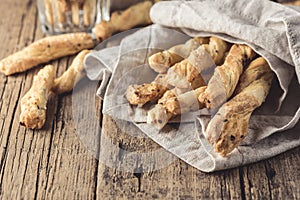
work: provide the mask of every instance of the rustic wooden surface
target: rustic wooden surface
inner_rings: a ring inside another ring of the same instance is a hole
[[[77,113],[84,108],[72,108],[73,99],[71,94],[51,98],[47,122],[43,130],[31,131],[19,126],[18,119],[20,112],[19,103],[20,99],[30,87],[33,75],[40,67],[8,78],[0,74],[0,125],[1,129],[0,138],[0,199],[300,199],[300,148],[296,148],[273,158],[246,166],[224,171],[208,174],[203,173],[175,158],[171,164],[158,170],[151,171],[151,167],[141,165],[135,160],[130,160],[131,152],[141,152],[141,156],[136,159],[142,159],[142,153],[146,151],[153,152],[161,147],[145,137],[127,134],[118,129],[114,121],[109,116],[101,116],[101,101],[85,92],[94,87],[88,87],[78,91],[84,101],[94,101],[95,108],[89,111],[98,119],[96,124],[95,120],[79,121],[74,120],[73,112]],[[7,56],[36,40],[43,37],[39,25],[35,0],[2,0],[0,10],[0,39],[1,43],[0,58]],[[98,139],[89,142],[95,149],[90,152],[86,147],[86,140],[79,137],[76,128],[78,124],[84,125],[89,130],[94,130]],[[126,162],[132,161],[132,167],[122,171],[98,161],[95,157],[99,152],[111,154],[111,159],[120,166]],[[73,58],[69,57],[52,62],[57,68],[57,75],[61,75]],[[154,161],[153,167],[167,157],[172,158],[167,152],[162,152],[161,156]],[[120,147],[126,151],[117,152],[117,148],[108,151],[107,143]],[[77,116],[77,120],[81,118]]]

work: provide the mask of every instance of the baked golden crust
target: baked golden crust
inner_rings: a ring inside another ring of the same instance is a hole
[[[21,100],[21,105],[20,124],[27,128],[36,129],[40,129],[44,125],[46,118],[47,101],[50,89],[52,88],[55,75],[55,69],[52,65],[48,65],[41,69],[38,73],[34,78],[32,85],[30,89],[24,96]]]
[[[221,156],[225,156],[238,146],[248,133],[249,122],[252,112],[264,102],[270,88],[273,77],[273,74],[270,68],[262,70],[266,71],[260,76],[253,76],[253,73],[257,73],[255,71],[250,69],[245,71],[243,75],[245,77],[254,77],[250,83],[245,87],[234,97],[229,101],[223,105],[209,123],[206,132],[206,137],[209,142],[213,145],[215,145],[215,151],[219,153]],[[262,62],[260,57],[260,59],[255,61],[251,66],[257,66],[257,63],[261,63],[261,67],[265,68],[266,61]],[[249,79],[242,79],[247,81]],[[240,84],[244,85],[242,82]]]
[[[185,88],[193,88],[193,89],[197,88],[206,84],[199,71],[199,70],[186,59],[184,59],[184,60],[178,63],[177,63],[168,70],[166,77],[168,84],[172,85],[172,86],[184,89]]]
[[[84,49],[94,48],[94,43],[92,38],[90,34],[84,33],[73,33],[71,34],[66,34],[47,37],[37,41],[31,44],[27,47],[22,50],[11,55],[7,57],[0,61],[0,71],[6,75],[11,75],[19,72],[23,72],[36,66],[40,64],[45,63],[58,58],[65,56],[74,54]]]
[[[160,74],[159,74],[153,82],[151,83],[139,85],[135,84],[134,85],[130,85],[127,89],[125,95],[127,99],[131,105],[136,105],[140,106],[140,107],[149,102],[153,102],[158,100],[167,91],[168,87],[165,82],[165,76]]]
[[[270,67],[266,60],[262,57],[259,57],[251,62],[247,68],[242,74],[239,80],[239,82],[235,91],[235,95],[239,93],[245,88],[249,85],[255,80],[257,80],[261,78],[268,79],[266,80],[272,79],[273,74],[271,73],[270,72]]]
[[[176,64],[170,68],[167,72],[166,79],[170,85],[179,88],[191,88],[195,89],[206,84],[202,77],[200,73],[204,70],[206,70],[216,64],[214,63],[220,64],[225,56],[227,50],[229,45],[224,41],[215,37],[211,37],[208,45],[203,45],[198,48],[192,52],[191,52],[189,57]]]
[[[170,67],[188,57],[193,50],[197,49],[200,45],[205,44],[207,44],[209,40],[208,38],[200,38],[196,37],[189,40],[184,44],[182,44],[174,46],[167,50],[154,54],[148,58],[148,62],[151,68],[158,73],[165,73]]]
[[[160,99],[158,104],[148,112],[147,119],[147,124],[151,124],[159,130],[163,128],[168,122],[171,118],[176,116],[182,114],[193,111],[196,111],[202,108],[203,108],[204,105],[198,102],[197,98],[200,93],[205,91],[206,86],[204,86],[187,92],[181,91],[175,88],[166,92],[162,98]]]
[[[245,62],[253,58],[255,54],[251,48],[246,45],[240,45],[234,44],[231,48],[227,56],[223,65],[219,66],[215,69],[214,73],[208,84],[207,90],[199,96],[199,101],[205,103],[207,108],[215,109],[222,105],[226,100],[230,98],[234,91],[238,83],[241,73],[242,75],[244,64]]]
[[[77,83],[85,76],[84,65],[83,66],[84,59],[87,54],[92,52],[92,50],[83,50],[75,57],[71,65],[63,74],[63,75],[58,78],[57,77],[54,81],[54,84],[52,88],[52,91],[57,94],[60,94],[70,92]]]

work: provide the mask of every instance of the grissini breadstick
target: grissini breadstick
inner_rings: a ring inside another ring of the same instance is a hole
[[[164,94],[170,87],[169,83],[173,83],[175,82],[179,85],[183,85],[187,87],[178,88],[177,90],[186,91],[200,87],[206,85],[206,84],[198,70],[186,60],[184,60],[179,63],[175,64],[179,66],[175,68],[182,76],[184,74],[187,78],[187,79],[180,77],[176,76],[177,80],[172,78],[174,77],[163,74],[159,74],[158,77],[164,77],[162,78],[156,78],[152,83],[139,85],[130,85],[127,89],[126,93],[126,97],[130,104],[142,106],[148,102],[153,102],[161,98]],[[182,78],[183,80],[179,79]]]
[[[47,19],[47,23],[48,22],[50,26],[53,26],[54,22],[53,16],[54,17],[53,13],[53,9],[51,0],[45,0],[45,14]]]
[[[216,65],[218,65],[224,62],[225,56],[230,46],[228,43],[221,39],[213,36],[209,38],[209,42],[208,44],[204,44],[202,45],[204,48],[209,54],[212,58]]]
[[[72,20],[73,24],[77,26],[79,25],[79,2],[77,1],[72,1],[70,2],[71,4]]]
[[[44,125],[46,118],[46,109],[47,101],[50,89],[52,88],[55,75],[55,70],[52,65],[48,65],[41,69],[38,73],[33,80],[32,86],[28,92],[24,96],[21,100],[21,105],[20,124],[27,128],[36,129],[40,129]]]
[[[170,119],[180,114],[182,114],[193,111],[196,111],[203,108],[205,106],[197,100],[197,98],[200,94],[201,93],[205,91],[206,87],[207,86],[204,86],[179,95],[174,97],[174,93],[168,91],[169,93],[169,98],[166,96],[168,96],[165,92],[165,101],[161,101],[153,108],[148,112],[147,119],[147,124],[151,124],[159,130],[163,128],[168,122]]]
[[[184,44],[182,44],[174,46],[167,50],[154,54],[148,58],[148,62],[151,68],[158,73],[165,73],[170,67],[188,57],[193,50],[197,49],[200,45],[204,44],[208,44],[209,39],[207,38],[200,38],[196,37],[189,40]]]
[[[223,65],[219,66],[215,69],[214,73],[208,84],[207,90],[199,96],[199,101],[205,103],[207,108],[215,109],[223,103],[229,98],[230,98],[234,91],[236,87],[241,74],[243,71],[243,66],[246,61],[252,59],[255,54],[251,48],[246,45],[238,45],[234,44],[231,48],[227,56]]]
[[[68,9],[68,5],[67,0],[55,0],[56,5],[56,9],[57,19],[59,23],[64,24],[66,21],[66,12]]]
[[[294,1],[286,2],[282,2],[282,4],[289,5],[300,6],[300,0],[296,0]]]
[[[147,25],[152,23],[149,15],[150,9],[152,6],[152,2],[150,1],[145,1],[134,5],[123,11],[115,12],[113,12],[111,16],[110,21],[103,21],[96,25],[95,26],[93,31],[99,41],[103,41],[109,37],[114,33],[120,31],[124,31],[139,25]]]
[[[167,73],[164,79],[169,87],[173,86],[183,91],[187,91],[193,89],[206,85],[206,84],[200,73],[201,71],[210,67],[214,65],[214,60],[220,62],[225,55],[228,45],[226,42],[220,39],[213,37],[213,39],[210,39],[210,47],[205,47],[208,48],[214,49],[211,54],[213,55],[213,60],[210,54],[202,47],[201,49],[200,47],[195,50],[191,52],[190,56],[168,69]],[[150,101],[155,101],[163,95],[167,90],[166,88],[161,88],[163,86],[151,83],[153,84],[145,84],[141,86],[135,85],[129,87],[126,93],[126,96],[131,105],[142,105]],[[155,92],[160,87],[160,93]],[[141,95],[141,92],[148,94],[146,95]],[[215,50],[219,51],[216,56]]]
[[[272,79],[272,73],[270,73],[270,69],[269,65],[266,60],[262,57],[259,57],[251,62],[244,72],[242,74],[239,80],[239,82],[236,88],[235,93],[236,94],[240,93],[241,91],[249,85],[255,80],[257,80],[262,77],[268,79]]]
[[[84,33],[71,33],[73,34],[68,34],[52,36],[44,38],[35,42],[31,44],[27,47],[20,51],[15,53],[0,61],[0,72],[4,73],[5,75],[9,75],[25,71],[34,67],[40,64],[45,63],[54,59],[59,58],[65,56],[74,54],[84,49],[94,48],[94,42],[90,34]]]
[[[127,89],[125,95],[127,99],[131,105],[137,105],[140,107],[147,103],[147,102],[154,101],[158,100],[165,92],[168,88],[168,86],[166,85],[164,80],[165,76],[161,74],[160,73],[152,83],[151,83],[139,85],[133,84],[135,85],[130,85]]]
[[[252,79],[253,82],[249,84],[244,88],[234,97],[220,108],[218,112],[212,119],[209,123],[206,132],[206,137],[209,142],[213,145],[215,145],[215,151],[221,154],[221,156],[225,156],[231,152],[234,148],[238,146],[248,133],[248,128],[249,122],[252,112],[264,102],[267,95],[269,91],[273,77],[273,74],[270,67],[268,71],[263,69],[265,72],[261,76],[255,77],[258,79]],[[249,70],[244,72],[244,76],[248,76],[252,77],[253,70]],[[266,62],[261,64],[265,65]]]
[[[95,16],[95,14],[94,14],[96,10],[96,0],[85,0],[83,6],[84,15],[83,18],[84,26],[90,26],[91,24],[91,16]]]
[[[198,82],[203,82],[201,86],[206,85],[200,73],[204,70],[208,69],[216,64],[220,64],[222,61],[228,48],[228,44],[225,41],[211,36],[209,45],[203,45],[191,52],[191,53],[187,59],[185,59],[171,67],[167,72],[166,79],[170,85],[180,88],[188,88],[192,87],[194,89],[199,87]],[[193,86],[195,83],[196,87]]]
[[[85,76],[85,73],[83,64],[85,56],[89,53],[93,51],[91,50],[83,50],[75,57],[71,65],[63,74],[63,75],[58,78],[57,77],[54,81],[54,84],[52,88],[52,91],[57,94],[60,94],[70,92],[77,83],[78,82]]]

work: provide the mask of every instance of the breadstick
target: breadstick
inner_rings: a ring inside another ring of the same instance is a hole
[[[209,38],[209,44],[203,44],[204,49],[207,51],[212,58],[216,65],[218,65],[224,62],[225,56],[226,53],[230,46],[228,43],[219,38],[213,36]]]
[[[72,17],[72,21],[74,25],[78,26],[79,24],[79,2],[75,1],[71,1],[71,5]]]
[[[56,15],[57,13],[57,19],[59,23],[64,24],[66,21],[66,12],[68,8],[68,5],[66,0],[55,0],[56,6],[56,11],[57,9]]]
[[[139,85],[133,84],[135,85],[131,85],[127,88],[125,96],[131,105],[137,105],[140,107],[147,103],[147,102],[154,101],[158,100],[165,92],[168,88],[168,87],[164,82],[164,75],[159,74],[153,82],[151,83]]]
[[[248,60],[253,58],[255,54],[253,50],[249,47],[245,45],[238,45],[234,44],[231,48],[228,54],[223,65],[217,67],[213,75],[208,84],[207,90],[199,96],[199,101],[205,103],[207,108],[215,109],[223,103],[229,98],[230,98],[234,91],[238,82],[240,76],[243,70],[243,64]]]
[[[294,0],[296,1],[286,2],[282,2],[282,4],[289,5],[300,6],[300,0]]]
[[[52,91],[57,94],[60,94],[70,92],[77,83],[78,82],[85,76],[84,68],[83,64],[85,56],[89,53],[93,51],[90,50],[83,50],[75,57],[71,65],[63,74],[63,75],[58,78],[57,77],[54,81],[54,86],[52,87]]]
[[[99,41],[103,41],[109,37],[114,33],[120,31],[124,31],[139,25],[147,25],[152,23],[149,15],[150,9],[152,6],[152,2],[150,1],[145,1],[134,5],[123,11],[114,12],[112,13],[110,21],[103,21],[98,24],[95,26],[93,31]]]
[[[257,80],[260,78],[271,79],[273,75],[274,74],[270,73],[270,68],[267,62],[263,57],[259,57],[251,62],[247,68],[242,74],[240,78],[239,82],[235,91],[235,95],[239,93],[245,88],[249,85],[255,80]]]
[[[16,73],[25,71],[34,67],[40,64],[65,56],[74,54],[84,49],[93,48],[94,46],[94,42],[90,34],[84,33],[71,33],[73,34],[68,34],[52,36],[44,38],[35,42],[31,44],[27,47],[20,51],[15,53],[0,61],[0,71],[6,75],[10,75]]]
[[[83,17],[84,26],[90,26],[91,24],[91,19],[92,15],[93,17],[95,16],[96,6],[96,0],[85,0],[84,4],[83,5],[84,16]]]
[[[53,15],[54,17],[53,12],[52,4],[51,0],[45,0],[45,14],[47,19],[47,23],[48,22],[50,26],[53,26],[54,22]]]
[[[192,51],[188,58],[176,64],[169,69],[166,76],[166,79],[170,85],[180,88],[187,88],[191,87],[194,89],[200,86],[206,85],[200,73],[205,70],[211,67],[216,63],[219,64],[223,59],[228,48],[228,44],[225,41],[211,36],[209,45],[203,45],[196,49],[197,50]]]
[[[30,89],[24,96],[21,100],[21,105],[20,124],[27,128],[36,129],[40,129],[44,125],[46,118],[47,101],[50,89],[52,88],[55,75],[55,70],[52,65],[48,65],[40,70],[36,76],[34,77],[32,85]]]
[[[151,68],[158,73],[165,73],[170,67],[188,57],[193,50],[197,49],[200,45],[204,44],[208,44],[209,39],[207,38],[200,38],[196,37],[187,41],[185,44],[177,45],[167,50],[154,54],[148,58],[148,62]]]
[[[200,73],[202,69],[205,69],[215,64],[211,57],[204,48],[199,48],[193,51],[189,57],[176,64],[168,69],[167,73],[164,79],[168,85],[170,85],[183,91],[187,91],[193,89],[206,85],[206,84]],[[163,95],[167,90],[167,88],[160,88],[163,86],[151,83],[153,84],[145,84],[140,86],[136,85],[130,86],[126,92],[128,101],[133,105],[143,105],[150,101],[155,101]],[[227,43],[219,39],[215,40],[220,41],[220,45],[214,45],[213,49],[214,48],[220,49],[218,52],[224,56],[227,48]],[[141,95],[141,91],[147,93],[147,95]],[[154,92],[159,88],[160,93]],[[193,60],[193,64],[191,64],[190,60]]]
[[[188,79],[184,79],[184,77],[182,81],[180,76],[178,79],[171,79],[174,77],[166,75],[160,74],[159,73],[158,77],[164,77],[159,79],[158,78],[153,82],[149,84],[137,85],[130,85],[126,92],[126,97],[130,104],[142,106],[148,102],[152,102],[156,101],[164,95],[164,94],[170,87],[169,83],[174,83],[174,82],[183,84],[187,87],[178,88],[178,90],[186,91],[200,87],[206,85],[206,84],[198,70],[186,60],[181,61],[183,62],[177,63],[179,68],[174,68],[182,74],[180,75],[185,74]]]
[[[162,101],[149,111],[147,117],[147,124],[151,124],[159,130],[163,128],[168,122],[170,119],[180,114],[182,114],[193,111],[196,111],[204,107],[204,105],[200,103],[197,99],[197,98],[206,88],[206,86],[204,86],[188,92],[181,94],[177,96],[174,96],[174,93],[167,91],[169,92],[164,95],[166,99],[166,100]],[[168,99],[167,99],[168,93],[170,98]]]
[[[221,107],[218,112],[209,123],[206,132],[206,137],[209,142],[213,145],[215,145],[215,151],[218,152],[221,156],[225,156],[231,152],[234,148],[238,146],[248,133],[248,128],[249,122],[252,112],[264,102],[270,88],[273,76],[272,70],[268,69],[270,70],[261,76],[263,77],[259,77],[246,87],[232,99]]]

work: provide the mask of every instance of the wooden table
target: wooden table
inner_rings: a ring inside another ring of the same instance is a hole
[[[208,174],[203,173],[175,158],[172,163],[160,169],[152,171],[144,171],[144,167],[138,164],[125,172],[117,170],[96,159],[87,149],[78,135],[73,117],[72,100],[72,94],[54,97],[49,101],[47,122],[44,128],[38,131],[27,130],[19,125],[20,99],[30,87],[33,78],[40,67],[14,76],[6,77],[0,74],[0,115],[0,199],[300,199],[300,147],[296,148],[273,158],[253,164],[229,170]],[[39,24],[36,6],[36,2],[31,0],[2,0],[0,10],[0,38],[1,44],[0,59],[43,37]],[[83,120],[87,127],[99,131],[99,140],[93,141],[99,146],[98,151],[102,152],[107,150],[99,142],[103,135],[107,136],[111,143],[129,152],[123,153],[113,152],[115,161],[121,165],[123,160],[130,155],[130,152],[143,152],[160,147],[147,138],[128,135],[118,129],[114,121],[109,116],[101,116],[101,101],[96,98],[96,114],[99,119],[98,124]],[[57,75],[62,74],[73,58],[72,57],[59,59],[53,63],[57,68]],[[85,97],[88,89],[83,89],[77,93]],[[95,99],[94,95],[86,97],[90,99]]]

